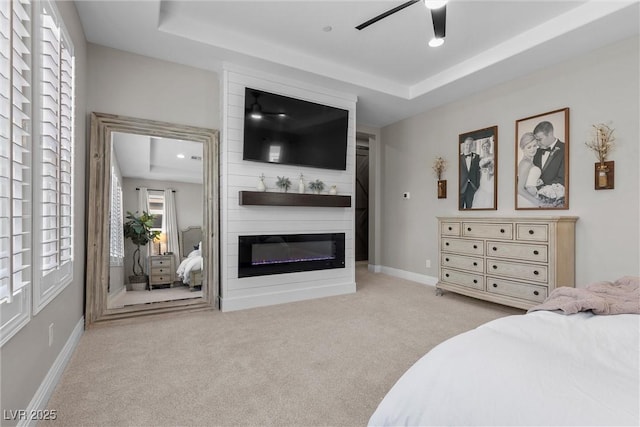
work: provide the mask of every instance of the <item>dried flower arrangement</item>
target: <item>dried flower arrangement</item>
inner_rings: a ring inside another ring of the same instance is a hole
[[[593,136],[591,141],[585,143],[586,146],[595,153],[596,157],[602,165],[606,161],[607,157],[612,150],[614,146],[615,137],[613,135],[614,129],[607,125],[602,123],[593,125]]]
[[[447,164],[446,160],[441,157],[438,157],[434,160],[433,169],[438,180],[441,180],[442,176],[442,175],[446,169]]]

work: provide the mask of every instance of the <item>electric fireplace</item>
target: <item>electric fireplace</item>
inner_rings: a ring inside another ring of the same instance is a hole
[[[238,278],[276,274],[339,268],[345,268],[345,233],[329,233],[327,234],[258,235],[250,236],[239,236]]]

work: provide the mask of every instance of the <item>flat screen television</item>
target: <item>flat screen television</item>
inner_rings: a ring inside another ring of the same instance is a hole
[[[245,96],[243,159],[252,161],[313,167],[327,169],[346,170],[348,119],[348,110],[318,104],[246,87]]]

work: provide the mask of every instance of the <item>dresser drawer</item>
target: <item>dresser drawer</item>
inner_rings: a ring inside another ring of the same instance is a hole
[[[161,275],[169,275],[171,274],[171,270],[169,266],[167,265],[168,266],[156,267],[152,267],[151,270],[151,274],[152,276]]]
[[[516,223],[516,239],[523,241],[529,241],[546,242],[548,241],[549,227],[547,224],[538,224]]]
[[[516,243],[493,241],[487,241],[486,255],[490,257],[507,258],[513,259],[546,263],[548,260],[548,247],[545,245],[534,244]]]
[[[461,269],[480,273],[484,273],[484,262],[483,258],[477,258],[453,254],[443,253],[441,256],[441,266],[443,267]]]
[[[169,268],[171,264],[171,258],[169,257],[159,257],[155,256],[151,258],[151,262],[150,263],[152,268],[154,267],[158,267],[163,266]]]
[[[533,302],[542,303],[547,296],[547,287],[520,283],[492,277],[487,277],[487,292],[490,293],[525,299]]]
[[[445,252],[453,252],[462,254],[477,255],[484,255],[484,245],[483,241],[479,240],[471,240],[451,238],[441,238],[441,250]]]
[[[170,274],[165,274],[167,275],[154,275],[150,276],[150,280],[151,284],[171,284],[172,282],[172,278]]]
[[[466,273],[450,269],[442,268],[441,271],[441,281],[480,290],[484,290],[484,279],[483,275],[479,274]]]
[[[485,223],[463,222],[462,227],[462,235],[465,237],[504,239],[513,240],[513,223]]]
[[[541,283],[547,283],[548,277],[548,269],[546,265],[516,263],[504,261],[496,259],[486,259],[486,270],[487,274],[509,277],[524,280],[529,280]]]
[[[461,227],[459,222],[442,222],[441,225],[441,235],[444,236],[460,236],[460,227]]]

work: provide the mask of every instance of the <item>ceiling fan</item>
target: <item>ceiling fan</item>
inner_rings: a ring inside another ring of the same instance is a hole
[[[435,37],[429,44],[432,46],[437,46],[443,43],[444,41],[446,25],[446,0],[433,1],[427,0],[410,0],[379,15],[371,19],[370,19],[355,27],[356,29],[361,30],[391,15],[419,2],[424,2],[425,6],[430,9],[433,23]]]
[[[260,94],[257,92],[252,92],[252,96],[254,97],[254,101],[249,108],[249,116],[254,119],[258,120],[263,118],[263,116],[269,116],[286,117],[286,114],[282,112],[271,112],[263,111],[261,106],[258,101]]]

